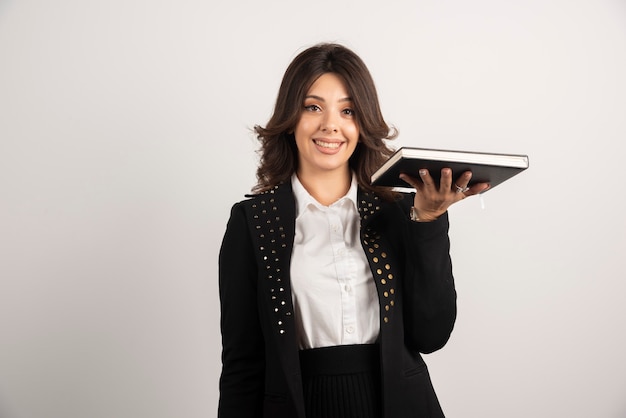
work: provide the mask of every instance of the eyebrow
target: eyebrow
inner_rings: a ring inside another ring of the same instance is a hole
[[[325,102],[325,99],[319,96],[313,95],[308,95],[304,97],[306,98],[304,99],[315,99],[320,101]],[[339,102],[348,102],[352,101],[352,98],[350,97],[346,97],[341,99],[340,98]]]

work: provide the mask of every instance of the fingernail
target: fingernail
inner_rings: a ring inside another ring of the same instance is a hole
[[[419,173],[421,176],[425,176],[427,172],[425,169],[421,169],[420,168]]]

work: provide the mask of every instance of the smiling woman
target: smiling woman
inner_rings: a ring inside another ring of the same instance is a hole
[[[402,194],[369,184],[370,175],[393,153],[384,142],[396,136],[382,118],[374,84],[362,60],[349,49],[336,44],[321,44],[303,51],[289,66],[281,84],[274,113],[266,127],[255,127],[262,147],[254,196],[234,205],[220,251],[219,270],[223,356],[219,409],[219,417],[326,418],[353,417],[368,418],[439,417],[444,416],[420,353],[431,353],[446,344],[456,319],[456,295],[449,254],[447,207],[467,196],[483,191],[488,185],[478,184],[461,194],[452,188],[451,170],[443,169],[438,187],[427,171],[420,172],[422,182],[407,176],[405,180],[416,186],[416,194]],[[472,173],[466,173],[463,181],[468,181]]]
[[[319,77],[312,85],[304,100],[304,109],[294,131],[296,145],[298,152],[298,161],[297,174],[299,179],[316,200],[323,204],[328,205],[333,203],[348,191],[351,177],[348,162],[354,151],[359,140],[359,129],[354,117],[354,112],[351,99],[342,80],[333,73],[326,73]],[[315,188],[316,184],[322,185],[314,180],[324,178],[330,180],[320,188]],[[344,180],[339,182],[335,180]]]
[[[311,87],[321,88],[322,80],[317,80],[322,76],[334,78],[334,87],[341,85],[343,96],[335,99],[349,99],[350,103],[343,103],[342,116],[352,115],[351,119],[355,124],[358,131],[359,141],[363,146],[357,146],[353,155],[350,159],[350,166],[363,188],[374,191],[368,181],[374,172],[394,151],[385,144],[384,139],[393,139],[397,134],[395,130],[390,128],[383,119],[374,82],[366,66],[358,56],[346,48],[331,43],[311,48],[298,55],[288,67],[281,83],[273,115],[265,127],[255,126],[261,145],[261,160],[257,172],[258,183],[255,188],[256,193],[271,189],[276,185],[289,179],[298,166],[299,162],[294,134],[301,117],[312,111],[320,111],[324,114],[328,114],[327,104],[319,100],[327,98],[316,96]],[[381,193],[388,195],[388,191],[377,189]]]

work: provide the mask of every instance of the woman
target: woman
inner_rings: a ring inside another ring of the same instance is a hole
[[[349,49],[335,44],[321,44],[300,52],[285,72],[273,115],[265,127],[255,127],[262,148],[255,195],[233,206],[220,252],[219,265],[223,369],[220,381],[219,417],[326,418],[343,417],[439,417],[443,415],[421,355],[441,348],[448,340],[456,318],[456,299],[449,252],[447,208],[457,201],[487,189],[487,183],[466,188],[472,173],[464,173],[454,182],[450,169],[442,169],[440,185],[423,169],[417,178],[402,174],[402,178],[417,190],[415,194],[402,194],[370,185],[370,176],[392,153],[384,141],[396,137],[381,115],[373,80],[361,59]]]

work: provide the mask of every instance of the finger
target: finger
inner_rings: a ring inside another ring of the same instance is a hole
[[[466,171],[457,179],[453,186],[453,190],[457,193],[464,193],[468,191],[469,190],[468,186],[472,175],[471,171]]]
[[[452,170],[449,168],[444,168],[441,170],[440,185],[440,191],[444,193],[447,193],[451,190],[452,186]]]
[[[419,180],[404,173],[401,173],[399,176],[402,180],[409,184],[412,187],[418,190],[422,182]]]
[[[422,182],[426,188],[433,188],[435,184],[435,182],[427,169],[420,169],[419,172],[420,177],[422,181]]]
[[[472,185],[466,192],[462,193],[467,197],[481,193],[486,191],[492,186],[488,183],[479,183]]]

